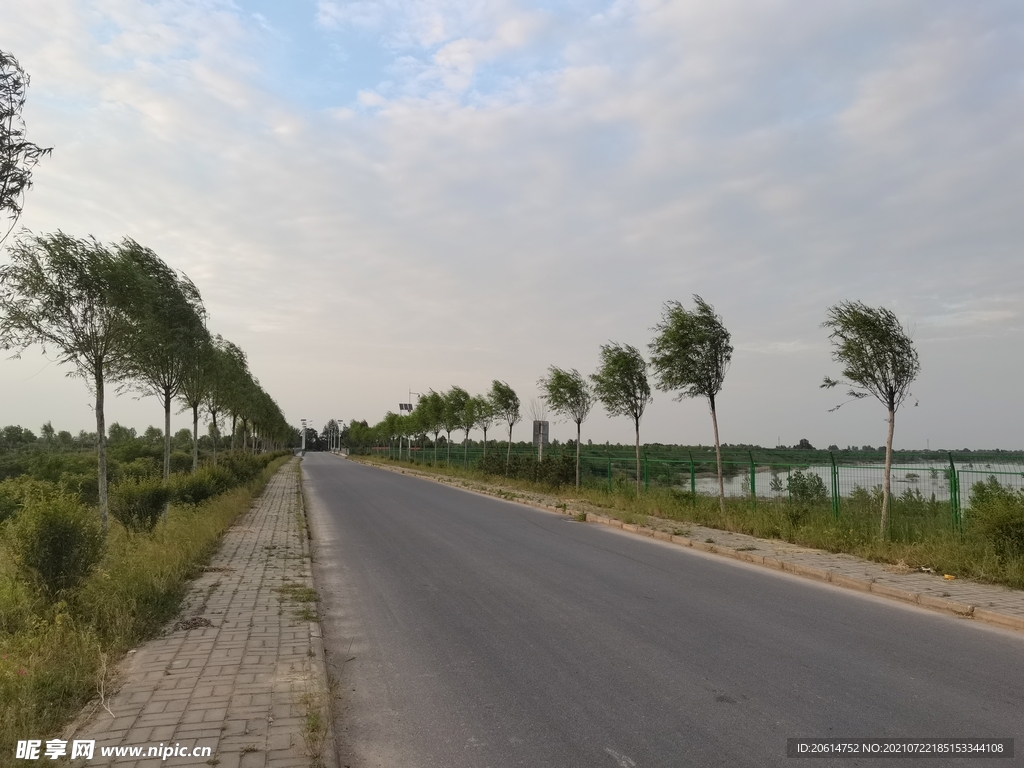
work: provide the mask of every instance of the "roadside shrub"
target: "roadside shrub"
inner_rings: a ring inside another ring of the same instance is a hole
[[[162,465],[156,458],[145,456],[140,456],[131,461],[119,463],[115,466],[112,475],[120,481],[128,479],[142,480],[161,476]]]
[[[181,473],[172,475],[170,484],[171,498],[175,503],[195,506],[235,486],[231,473],[219,466],[203,466],[193,473]]]
[[[788,489],[793,502],[800,504],[811,504],[825,502],[828,498],[828,494],[823,480],[819,475],[809,472],[805,474],[802,470],[795,470],[788,479]]]
[[[970,511],[970,516],[974,518],[977,531],[992,544],[997,553],[1004,558],[1024,557],[1024,491],[1018,492],[999,484],[994,477],[990,477],[987,482],[978,482],[972,487]]]
[[[7,536],[12,558],[22,573],[37,585],[48,598],[55,599],[62,593],[75,588],[86,578],[102,557],[105,542],[97,514],[66,493],[48,497],[32,496],[26,499],[22,508],[8,527]]]
[[[180,451],[173,451],[170,455],[170,471],[173,473],[178,473],[191,472],[193,467],[192,458],[192,454]]]
[[[235,480],[236,484],[246,484],[257,477],[267,465],[267,461],[263,460],[263,456],[267,456],[271,454],[263,454],[256,456],[246,453],[236,453],[227,454],[218,461],[218,466],[231,474]]]
[[[86,475],[97,473],[97,462],[95,453],[41,453],[33,456],[25,469],[26,473],[35,478],[58,482],[64,474]]]
[[[148,478],[142,479],[128,478],[111,487],[109,500],[110,514],[129,530],[150,532],[155,527],[171,497],[171,489],[164,486],[161,478]]]
[[[36,497],[47,498],[59,493],[59,488],[53,483],[41,480],[37,480],[28,476],[21,476],[0,481],[0,523],[14,516],[28,498]]]
[[[66,493],[77,496],[81,503],[88,505],[98,505],[99,494],[98,485],[98,471],[94,466],[91,472],[78,473],[66,472],[60,476],[59,485]]]
[[[547,456],[539,462],[534,456],[512,455],[508,463],[507,476],[511,478],[542,483],[556,487],[575,483],[575,454],[566,453],[556,457]],[[495,451],[482,458],[477,466],[479,470],[487,474],[498,476],[506,476],[506,456],[499,451]]]

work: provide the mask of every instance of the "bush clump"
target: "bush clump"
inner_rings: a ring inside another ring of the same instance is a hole
[[[828,492],[821,476],[811,472],[805,473],[801,470],[795,470],[788,479],[788,490],[793,502],[800,504],[812,504],[825,502],[828,498]]]
[[[230,453],[225,455],[217,465],[231,474],[237,484],[247,484],[259,476],[269,462],[268,458],[271,454],[263,454],[256,456],[246,453]]]
[[[554,457],[548,456],[539,461],[533,456],[511,455],[506,470],[506,457],[498,452],[492,452],[481,459],[477,468],[486,474],[536,482],[556,487],[575,483],[575,455],[567,453]]]
[[[97,515],[71,495],[59,493],[48,496],[34,495],[27,498],[20,510],[8,527],[7,538],[13,560],[21,572],[51,600],[76,587],[87,577],[102,557],[105,541]]]
[[[150,478],[142,479],[128,478],[111,487],[109,501],[110,514],[129,530],[150,532],[155,527],[171,497],[171,489],[158,478]]]
[[[23,475],[18,477],[10,478],[0,481],[0,523],[16,514],[28,498],[37,497],[50,497],[60,490],[54,483],[36,479]]]
[[[178,504],[195,506],[237,485],[229,471],[219,466],[215,467],[207,465],[201,467],[194,473],[172,475],[170,486],[172,500]]]
[[[998,483],[994,477],[990,477],[988,481],[975,483],[972,488],[970,514],[974,518],[977,531],[992,544],[998,555],[1004,558],[1024,557],[1024,491],[1019,492]]]

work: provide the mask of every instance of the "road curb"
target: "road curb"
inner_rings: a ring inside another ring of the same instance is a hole
[[[656,535],[661,533],[638,525],[625,523],[610,517],[588,512],[586,516],[587,521],[667,541],[674,544],[714,554],[789,573],[800,577],[828,583],[838,587],[872,594],[963,618],[968,618],[996,625],[1002,628],[1024,631],[1024,618],[1000,613],[958,601],[923,593],[914,592],[871,580],[854,578],[831,570],[825,570],[766,556],[761,556],[709,542],[704,542],[677,535]]]

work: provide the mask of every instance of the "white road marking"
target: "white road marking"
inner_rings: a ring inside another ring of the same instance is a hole
[[[635,761],[628,757],[616,751],[609,747],[605,747],[605,751],[617,762],[619,768],[636,768],[637,765]]]

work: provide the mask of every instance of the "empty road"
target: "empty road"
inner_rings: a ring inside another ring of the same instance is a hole
[[[624,768],[666,766],[881,765],[893,760],[786,758],[787,737],[1020,737],[1024,702],[1024,636],[643,538],[322,454],[308,454],[303,461],[328,649],[342,695],[337,724],[344,766],[434,767],[570,766]],[[914,765],[1016,765],[1020,759],[913,760]]]

